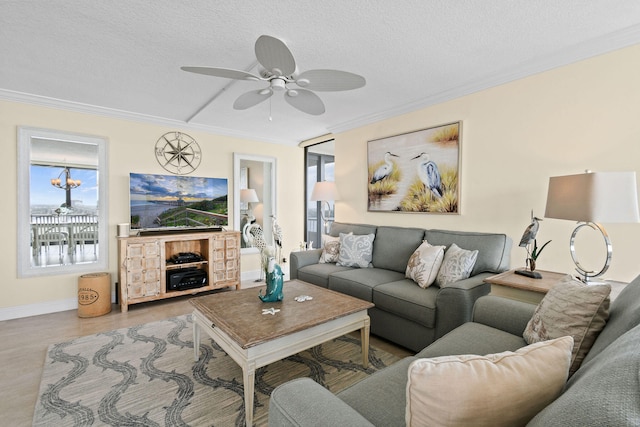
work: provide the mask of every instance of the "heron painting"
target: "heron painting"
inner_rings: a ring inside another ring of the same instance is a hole
[[[455,122],[417,131],[376,140],[368,141],[368,211],[395,212],[444,213],[455,214],[459,213],[459,185],[461,122]]]

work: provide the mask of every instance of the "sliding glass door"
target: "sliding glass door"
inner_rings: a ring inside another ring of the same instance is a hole
[[[311,201],[311,196],[315,183],[325,181],[334,181],[334,167],[335,163],[334,152],[334,140],[324,142],[306,147],[305,150],[306,175],[305,200],[305,235],[307,245],[311,244],[313,248],[317,248],[321,247],[321,237],[323,233],[324,223],[321,217],[322,201]],[[333,220],[334,208],[334,201],[327,201],[329,204],[329,212],[327,212],[326,203],[324,203],[325,209],[324,215],[327,220]]]

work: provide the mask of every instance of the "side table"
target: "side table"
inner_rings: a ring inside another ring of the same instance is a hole
[[[491,294],[510,298],[536,304],[540,302],[547,292],[557,283],[568,274],[564,273],[560,273],[541,270],[535,270],[542,275],[542,279],[536,279],[516,274],[514,269],[484,279],[485,282],[491,284]]]

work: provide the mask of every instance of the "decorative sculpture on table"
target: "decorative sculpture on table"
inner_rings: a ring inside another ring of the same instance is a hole
[[[526,268],[524,269],[516,270],[514,273],[537,279],[541,279],[542,277],[540,273],[535,271],[537,258],[545,247],[552,241],[550,240],[541,246],[543,247],[538,248],[536,238],[539,227],[539,223],[542,219],[535,217],[532,209],[531,214],[531,223],[525,230],[519,244],[520,247],[525,247],[527,253],[527,257],[525,262]],[[533,242],[533,248],[531,251],[531,245]]]
[[[281,255],[283,240],[283,235],[282,230],[279,224],[278,224],[275,216],[271,214],[272,220],[272,226],[273,238],[276,249],[276,259],[278,263],[282,261]]]
[[[264,296],[260,290],[259,298],[264,302],[273,302],[282,301],[283,297],[283,276],[281,268],[275,261],[275,257],[270,257],[268,264],[266,275],[266,281],[267,287]]]

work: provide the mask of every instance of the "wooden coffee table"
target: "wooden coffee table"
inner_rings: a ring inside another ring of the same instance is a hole
[[[303,282],[295,280],[284,283],[284,301],[264,304],[258,297],[259,288],[250,288],[236,291],[224,292],[195,298],[190,301],[195,308],[193,315],[194,358],[197,362],[199,355],[200,331],[204,330],[243,370],[246,425],[251,427],[253,418],[255,370],[259,368],[330,340],[359,329],[361,333],[363,367],[368,367],[368,355],[370,320],[366,310],[374,306],[372,303]],[[298,302],[293,299],[302,295],[312,296],[312,300]],[[263,314],[263,308],[281,310],[273,314]]]

